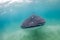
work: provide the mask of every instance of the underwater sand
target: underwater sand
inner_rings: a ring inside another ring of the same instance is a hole
[[[51,22],[47,21],[46,24],[44,26],[36,27],[35,28],[29,28],[29,29],[21,29],[21,28],[15,26],[19,26],[15,24],[15,23],[12,25],[11,26],[13,26],[14,24],[15,28],[9,28],[9,29],[6,29],[6,31],[4,35],[4,40],[60,40],[60,25],[59,26],[60,22],[56,22],[57,20],[53,22],[50,20]],[[56,22],[55,24],[54,22]],[[51,22],[52,22],[52,23]],[[48,24],[49,23],[49,24]],[[10,26],[9,26],[10,27]]]

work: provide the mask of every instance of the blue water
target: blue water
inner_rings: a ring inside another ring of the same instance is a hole
[[[16,2],[9,5],[6,4],[3,4],[8,6],[5,6],[4,7],[1,5],[0,6],[2,6],[2,7],[0,7],[0,33],[1,33],[1,36],[2,38],[1,38],[2,40],[60,40],[59,36],[60,37],[60,34],[59,33],[60,33],[60,0],[51,0],[51,1],[48,1],[48,0],[36,0],[34,1],[34,0],[33,1],[32,3],[17,3]],[[38,32],[37,32],[39,36],[37,36],[37,34],[35,34],[36,32],[35,32],[36,30],[28,29],[24,31],[24,29],[21,28],[21,24],[22,24],[22,22],[27,18],[33,14],[35,14],[37,15],[40,16],[45,19],[46,23],[42,28],[37,29]],[[36,36],[36,39],[34,38],[34,34]],[[27,35],[29,38],[25,37]],[[35,1],[38,1],[38,2],[35,2]],[[33,34],[30,34],[30,32]],[[31,37],[30,35],[32,35]],[[56,39],[55,37],[57,37]],[[29,30],[27,31],[27,30]],[[47,30],[49,30],[47,31]],[[44,33],[46,33],[44,34]],[[53,33],[51,34],[51,33]],[[50,36],[50,35],[52,35]],[[45,36],[43,37],[43,36]],[[45,37],[47,37],[45,38]],[[40,30],[40,31],[39,30]],[[40,34],[39,34],[40,33]],[[25,37],[25,38],[24,37]],[[40,38],[39,38],[40,37]],[[23,39],[24,38],[24,39]]]

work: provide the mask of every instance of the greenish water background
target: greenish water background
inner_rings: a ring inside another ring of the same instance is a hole
[[[9,5],[2,7],[4,6],[0,7],[0,34],[1,34],[0,38],[3,40],[60,40],[60,0],[50,0],[52,1],[46,0],[34,0],[36,1],[32,0],[34,1],[31,3],[17,3],[15,2]],[[28,17],[33,14],[34,13],[39,16],[40,16],[45,19],[46,23],[44,26],[37,28],[33,29],[35,28],[29,29],[22,29],[20,26],[23,21]],[[39,2],[34,2],[37,1]],[[1,6],[1,5],[0,4],[0,6]]]

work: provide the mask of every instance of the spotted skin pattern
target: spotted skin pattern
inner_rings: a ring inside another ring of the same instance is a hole
[[[45,24],[45,20],[41,18],[39,17],[41,16],[33,15],[31,16],[25,20],[21,26],[23,28],[30,28],[39,26],[43,26]]]

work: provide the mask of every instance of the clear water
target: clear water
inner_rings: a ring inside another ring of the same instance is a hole
[[[23,3],[19,3],[15,2],[8,5],[7,4],[1,5],[0,6],[0,35],[1,33],[0,38],[2,40],[60,40],[60,0],[32,0],[32,2],[30,3],[24,3],[26,2]],[[45,25],[38,28],[24,29],[21,28],[21,25],[24,20],[31,15],[33,14],[37,14],[36,15],[40,16],[45,19],[46,22]],[[5,5],[6,5],[6,6],[5,7]]]

